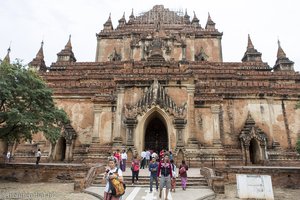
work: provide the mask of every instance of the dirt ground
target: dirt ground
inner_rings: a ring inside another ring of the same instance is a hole
[[[12,200],[10,199],[17,200],[51,200],[63,200],[61,199],[68,200],[98,200],[97,198],[85,193],[74,192],[73,187],[74,189],[74,184],[70,183],[30,183],[2,182],[0,182],[0,200]]]
[[[45,199],[57,200],[97,200],[97,198],[88,194],[73,191],[74,184],[70,183],[30,183],[0,182],[0,200],[33,200],[41,200]],[[300,189],[295,189],[281,188],[273,187],[274,196],[276,200],[300,200]],[[236,200],[236,185],[225,185],[225,195],[217,195],[216,199],[231,200]]]
[[[273,191],[275,200],[299,200],[300,198],[300,189],[295,189],[283,188],[273,187]],[[220,199],[227,200],[235,200],[239,199],[235,197],[237,197],[236,188],[236,184],[231,184],[229,185],[225,185],[225,194],[223,195],[217,195],[217,199],[222,200]]]

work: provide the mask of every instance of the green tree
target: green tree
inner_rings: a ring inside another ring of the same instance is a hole
[[[53,148],[55,145],[57,140],[60,136],[65,123],[68,123],[68,119],[66,114],[63,110],[56,107],[52,98],[52,92],[41,78],[35,71],[28,69],[19,62],[11,64],[4,61],[0,63],[0,138],[8,142],[20,141],[22,139],[32,139],[32,135],[38,132],[43,132],[44,136],[50,141]]]
[[[299,138],[296,144],[296,150],[300,155],[300,140]]]
[[[296,105],[296,109],[300,109],[300,100],[299,100]]]

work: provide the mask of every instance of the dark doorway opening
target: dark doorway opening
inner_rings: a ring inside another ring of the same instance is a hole
[[[261,160],[260,152],[260,148],[258,143],[257,140],[253,139],[250,142],[249,148],[250,160],[252,164],[259,164],[259,163]]]
[[[155,117],[149,123],[146,129],[145,138],[145,149],[149,149],[159,153],[160,150],[164,149],[168,150],[168,137],[167,130],[164,124],[159,118]]]
[[[64,161],[65,160],[66,146],[66,141],[64,137],[61,137],[58,141],[57,146],[58,144],[57,149],[56,160],[60,161]]]

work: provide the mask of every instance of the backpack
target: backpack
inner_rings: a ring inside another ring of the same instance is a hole
[[[122,196],[125,192],[126,187],[125,183],[120,181],[119,179],[115,178],[113,179],[109,179],[109,183],[112,197],[113,196],[119,197]],[[118,170],[114,173],[118,173],[119,168],[116,169]]]
[[[183,166],[179,169],[179,173],[182,174],[186,172],[186,168]]]

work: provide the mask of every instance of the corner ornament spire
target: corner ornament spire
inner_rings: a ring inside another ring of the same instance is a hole
[[[69,36],[69,39],[65,47],[65,49],[69,49],[72,50],[71,37],[71,33]]]
[[[289,59],[286,55],[282,48],[279,40],[278,39],[278,44],[277,59],[275,64],[273,68],[275,71],[282,70],[287,70],[294,71],[294,62],[290,60]]]
[[[39,50],[37,54],[36,53],[36,58],[43,59],[44,59],[43,47],[44,43],[42,39],[40,50],[39,48]]]
[[[278,44],[277,59],[280,58],[286,58],[286,54],[285,53],[281,46],[279,38],[277,42]]]
[[[3,60],[4,61],[8,63],[10,63],[10,57],[11,47],[9,46],[8,50],[7,48],[7,53]]]
[[[104,24],[104,30],[113,30],[113,27],[111,17],[111,13],[109,13],[109,15],[108,19]]]
[[[208,13],[208,17],[207,22],[205,27],[206,28],[204,29],[215,30],[215,22],[213,22],[213,20],[211,18],[210,13]]]
[[[247,49],[254,49],[254,46],[251,40],[250,35],[249,33],[248,35],[248,40]]]

